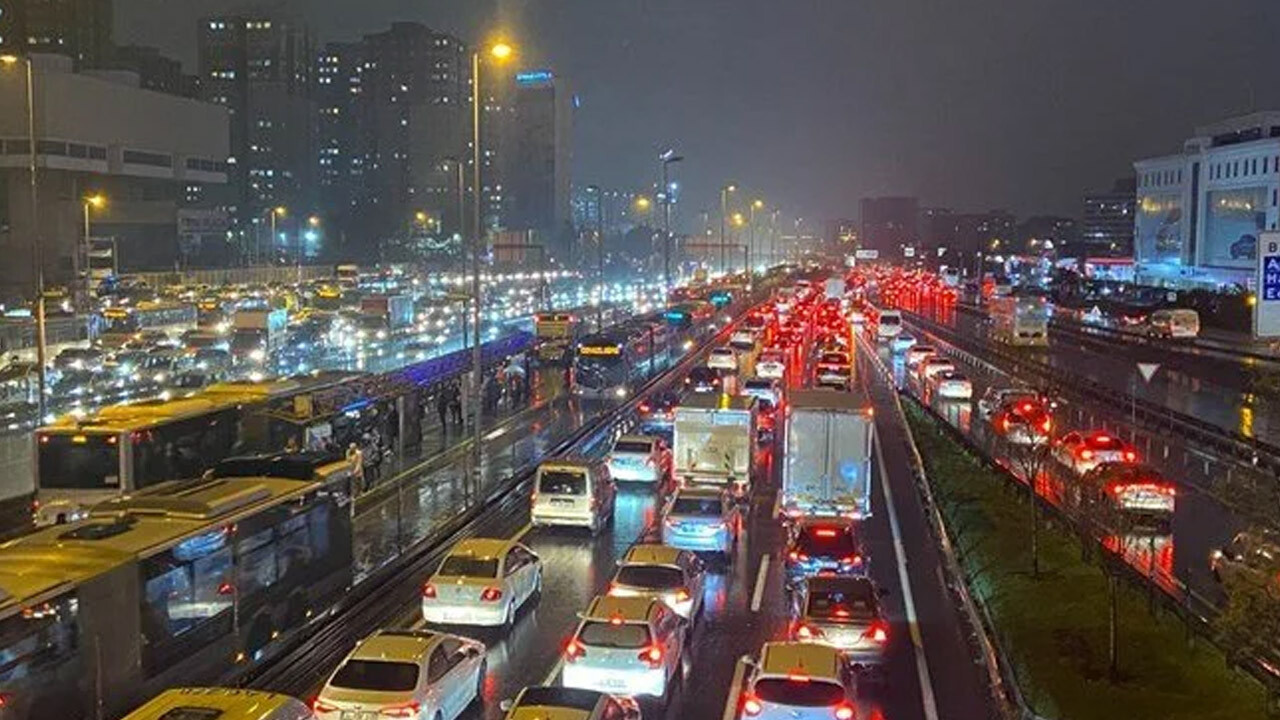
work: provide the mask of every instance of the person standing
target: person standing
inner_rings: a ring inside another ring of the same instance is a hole
[[[454,420],[454,424],[460,428],[463,427],[462,398],[459,386],[456,382],[450,386],[449,393],[449,406]]]
[[[436,410],[439,418],[442,434],[447,434],[449,407],[449,386],[439,388],[435,398]]]

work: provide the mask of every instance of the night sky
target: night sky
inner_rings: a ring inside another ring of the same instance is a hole
[[[916,194],[923,204],[973,211],[1004,207],[1022,215],[1046,213],[1078,216],[1085,191],[1106,189],[1140,157],[1175,152],[1195,125],[1258,109],[1280,109],[1280,0],[524,0],[298,0],[319,40],[348,39],[383,29],[394,19],[415,20],[471,40],[499,28],[520,46],[523,66],[549,67],[570,79],[583,102],[576,124],[574,182],[633,188],[655,181],[658,151],[672,145],[688,158],[678,172],[685,191],[680,223],[691,228],[700,209],[716,207],[717,187],[731,179],[785,211],[817,220],[855,215],[859,197],[878,194]],[[119,41],[154,45],[194,67],[195,21],[200,15],[246,5],[222,0],[116,0]]]

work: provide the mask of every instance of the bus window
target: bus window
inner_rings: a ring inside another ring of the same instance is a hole
[[[40,434],[38,444],[39,487],[43,489],[70,490],[97,490],[120,489],[120,468],[118,439],[116,435],[86,434],[60,434]]]
[[[221,636],[231,631],[231,610],[234,594],[231,550],[226,544],[227,529],[219,529],[210,534],[185,541],[173,549],[147,559],[142,565],[143,583],[142,631],[147,640],[144,646],[144,665],[150,674],[164,671],[175,661],[209,641],[209,632],[197,632],[212,621],[220,624],[210,631]]]
[[[72,720],[82,717],[82,697],[75,691],[82,673],[77,624],[78,605],[71,592],[59,597],[15,613],[0,621],[0,685],[3,689],[7,707],[11,705],[15,713],[25,717],[54,717]]]

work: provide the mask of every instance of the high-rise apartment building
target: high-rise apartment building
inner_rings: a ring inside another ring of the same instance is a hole
[[[565,255],[571,235],[570,172],[573,98],[564,79],[547,70],[536,70],[515,74],[513,125],[508,140],[505,178],[510,201],[504,224],[511,229],[535,231],[551,255]]]
[[[113,0],[0,0],[0,53],[41,53],[66,55],[72,58],[78,68],[102,67],[111,59],[114,15]]]
[[[281,237],[299,237],[297,221],[313,210],[314,134],[314,107],[311,95],[311,67],[314,57],[307,27],[291,19],[271,15],[229,15],[203,18],[199,23],[198,60],[201,99],[227,107],[231,121],[231,181],[217,203],[229,212],[240,236],[261,260],[264,247],[258,235],[268,222],[267,213],[278,206],[284,208],[288,219],[278,237],[265,244],[267,251],[280,250],[289,243]]]
[[[1133,256],[1134,229],[1137,201],[1136,178],[1130,177],[1116,181],[1110,192],[1085,195],[1080,235],[1081,248],[1084,253],[1095,256]]]

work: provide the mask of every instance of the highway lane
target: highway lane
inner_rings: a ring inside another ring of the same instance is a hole
[[[1175,514],[1168,528],[1155,530],[1130,528],[1107,534],[1103,542],[1122,553],[1126,561],[1173,596],[1184,599],[1187,588],[1201,600],[1215,606],[1223,600],[1222,590],[1212,577],[1207,564],[1210,551],[1227,543],[1235,533],[1251,525],[1250,520],[1206,492],[1227,466],[1208,459],[1175,437],[1135,429],[1123,413],[1083,406],[1074,401],[1067,387],[1063,393],[1068,404],[1055,414],[1055,437],[1073,429],[1105,429],[1135,443],[1142,460],[1156,466],[1166,477],[1179,485]],[[894,370],[901,386],[930,406],[934,411],[982,446],[988,442],[988,428],[978,420],[971,403],[942,400],[922,391],[913,374],[906,371],[901,355],[891,355],[883,347],[878,351]],[[1001,372],[959,361],[958,365],[974,384],[974,403],[988,387],[1030,385]],[[1048,484],[1042,479],[1037,490],[1053,501],[1058,500],[1059,488],[1072,480],[1050,460]],[[941,344],[941,340],[918,328],[911,329],[924,343]]]
[[[1280,429],[1280,404],[1256,402],[1249,390],[1250,363],[1164,351],[1156,347],[1120,342],[1063,331],[1051,326],[1048,349],[1022,349],[1029,358],[1039,358],[1050,366],[1081,376],[1122,393],[1130,394],[1249,437],[1265,437]],[[987,342],[987,327],[982,316],[971,309],[925,305],[917,309],[921,314],[972,339]],[[1162,367],[1149,383],[1142,379],[1137,368],[1137,362],[1158,362]]]
[[[936,571],[937,563],[908,471],[899,427],[885,429],[884,463],[877,464],[872,517],[864,527],[872,577],[891,592],[885,601],[892,623],[887,659],[888,681],[883,687],[867,688],[858,716],[864,719],[977,718],[987,717],[985,689],[955,611]],[[474,530],[477,535],[521,536],[544,560],[544,591],[538,602],[520,616],[511,632],[447,628],[484,640],[488,645],[488,669],[483,707],[473,709],[466,717],[501,718],[499,703],[526,685],[557,680],[561,649],[577,623],[576,615],[610,580],[617,560],[633,542],[654,536],[660,499],[653,488],[624,485],[619,493],[614,523],[597,537],[559,529],[527,530],[527,507],[512,515],[483,518]],[[763,642],[783,636],[790,616],[782,575],[783,530],[773,515],[778,482],[777,447],[763,447],[759,459],[762,470],[753,492],[740,545],[732,563],[711,562],[705,598],[706,613],[696,628],[684,679],[666,709],[646,703],[646,718],[707,718],[736,716],[735,669],[739,656],[756,653]],[[397,625],[422,626],[417,604],[404,608]],[[896,543],[886,502],[886,479],[894,497],[896,521],[901,525]],[[913,597],[911,613],[919,619],[916,632],[908,626],[906,597]],[[911,593],[904,591],[900,581],[904,574],[911,582]],[[899,543],[906,558],[900,564],[894,549]],[[927,691],[920,683],[927,676]]]

